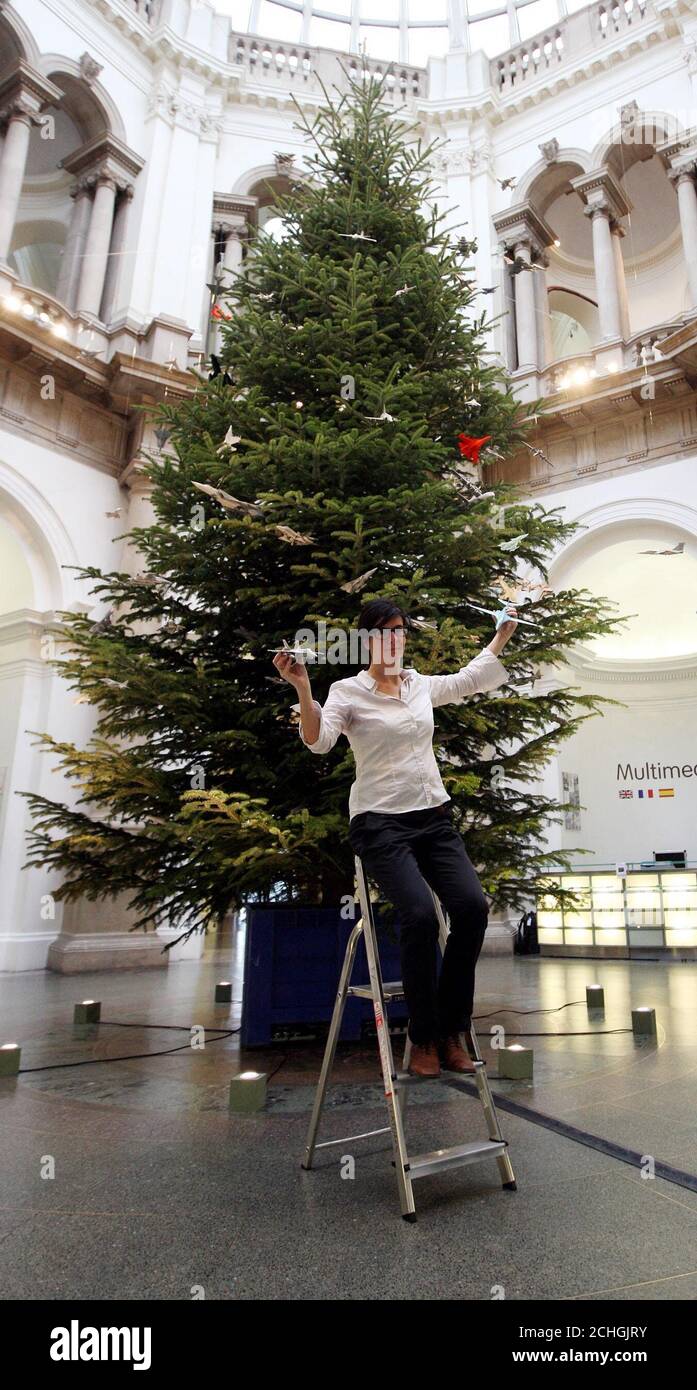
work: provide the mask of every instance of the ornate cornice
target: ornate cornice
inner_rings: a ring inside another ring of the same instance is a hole
[[[173,127],[178,126],[197,135],[202,139],[217,143],[223,128],[223,122],[219,108],[203,102],[196,102],[184,96],[164,80],[160,80],[151,87],[148,98],[147,119],[156,116],[164,120]]]
[[[118,190],[127,190],[144,165],[144,159],[109,132],[92,139],[61,161],[61,167],[76,177],[78,186],[89,187],[104,179],[112,180]]]
[[[627,215],[632,209],[632,205],[621,187],[608,168],[606,167],[576,177],[570,180],[570,185],[579,195],[585,205],[585,211],[591,216],[599,212],[607,215],[610,219],[615,221]]]
[[[521,242],[529,242],[538,256],[543,255],[546,249],[554,244],[557,236],[549,224],[529,201],[512,206],[508,209],[493,216],[492,221],[501,242],[510,247]]]
[[[237,194],[214,193],[212,223],[215,228],[219,226],[232,233],[245,231],[251,225],[258,206],[258,198]]]
[[[670,658],[666,658],[666,665],[657,662],[650,666],[618,661],[614,663],[609,661],[602,662],[589,656],[587,662],[579,655],[568,654],[565,662],[571,670],[583,675],[584,680],[599,683],[628,684],[661,684],[688,681],[697,681],[697,656],[686,657],[684,665],[673,665]]]
[[[3,124],[13,116],[18,115],[33,120],[38,116],[45,106],[57,105],[62,99],[63,94],[57,86],[35,70],[23,60],[18,60],[13,67],[0,82],[0,124]]]

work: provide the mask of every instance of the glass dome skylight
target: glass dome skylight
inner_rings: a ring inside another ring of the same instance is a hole
[[[279,41],[355,53],[365,52],[372,59],[425,67],[429,57],[442,56],[451,49],[482,50],[491,57],[544,30],[587,4],[589,0],[502,0],[425,0],[216,0],[218,10],[230,14],[234,31]]]

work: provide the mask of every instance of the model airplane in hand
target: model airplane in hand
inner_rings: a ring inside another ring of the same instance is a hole
[[[523,619],[517,616],[509,615],[506,609],[517,606],[510,601],[506,601],[502,609],[492,610],[471,602],[467,602],[466,606],[493,617],[497,622],[497,628],[499,624],[499,620],[504,621],[508,620],[530,626],[539,626],[539,623]]]
[[[314,650],[306,645],[302,645],[290,646],[284,638],[282,647],[267,648],[271,652],[291,655],[295,660],[300,659],[316,660],[316,654]]]

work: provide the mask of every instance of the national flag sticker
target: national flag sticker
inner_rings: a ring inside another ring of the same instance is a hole
[[[670,797],[674,797],[674,788],[670,787],[671,788],[659,788],[659,798]]]
[[[633,789],[619,789],[619,799],[633,799]]]
[[[646,789],[638,789],[637,794],[638,798],[642,799],[646,797],[647,798],[653,798],[654,792],[652,788]]]

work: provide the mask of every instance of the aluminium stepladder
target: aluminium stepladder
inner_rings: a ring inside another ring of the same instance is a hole
[[[412,1156],[408,1154],[405,1136],[406,1103],[410,1086],[423,1084],[425,1078],[413,1077],[407,1071],[412,1044],[407,1033],[402,1072],[395,1069],[385,1004],[404,995],[402,982],[383,983],[369,889],[361,859],[356,854],[355,863],[361,916],[351,932],[347,946],[311,1117],[302,1169],[311,1169],[316,1150],[391,1131],[396,1176],[402,1217],[410,1223],[417,1220],[412,1183],[415,1179],[437,1171],[496,1157],[504,1189],[516,1190],[516,1182],[497,1114],[473,1024],[466,1036],[475,1066],[474,1073],[445,1073],[445,1080],[459,1076],[474,1080],[487,1124],[489,1138]],[[317,1136],[347,996],[372,998],[385,1096],[388,1108],[389,1126],[318,1143]],[[370,980],[369,985],[354,985],[350,983],[358,941],[362,934],[365,944]],[[435,892],[431,890],[439,925],[439,946],[444,951],[449,929],[442,906]]]

